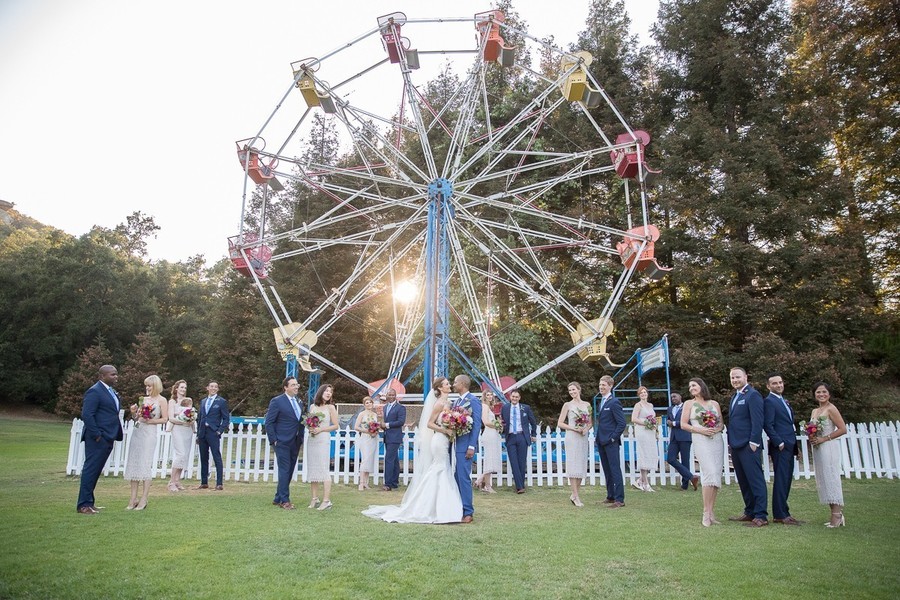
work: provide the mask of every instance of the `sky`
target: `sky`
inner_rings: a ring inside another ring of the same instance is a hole
[[[322,56],[374,28],[378,16],[403,10],[409,18],[469,16],[492,8],[489,0],[420,1],[404,0],[333,0],[325,3],[306,0],[127,0],[0,0],[0,199],[14,203],[17,211],[74,235],[84,234],[95,225],[113,228],[136,210],[151,215],[162,229],[148,244],[150,259],[178,261],[203,253],[209,265],[226,255],[228,237],[238,233],[245,176],[235,154],[235,141],[256,134],[292,83],[290,62],[310,56]],[[543,0],[515,0],[514,6],[534,37],[554,36],[556,43],[567,48],[584,26],[589,0],[570,0],[562,11],[562,3]],[[645,45],[660,2],[656,0],[624,0],[635,32]],[[441,40],[413,40],[416,47],[433,49]],[[358,72],[373,62],[362,59],[359,65],[345,64],[349,72]]]

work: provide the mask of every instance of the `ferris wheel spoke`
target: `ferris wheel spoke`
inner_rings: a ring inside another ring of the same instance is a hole
[[[452,217],[448,219],[447,237],[450,242],[452,255],[457,267],[457,275],[461,282],[465,298],[478,340],[482,348],[486,369],[492,380],[499,381],[499,376],[494,358],[489,335],[487,331],[485,317],[479,304],[470,275],[465,255],[459,240],[456,227],[456,219]]]
[[[456,172],[462,159],[468,137],[475,121],[475,113],[478,106],[477,99],[479,88],[484,88],[484,66],[480,69],[472,68],[468,77],[461,88],[465,90],[462,100],[462,108],[458,116],[455,129],[452,134],[441,177],[447,177],[450,172]]]
[[[552,248],[571,247],[579,247],[591,251],[597,251],[613,253],[613,250],[593,242],[587,237],[577,240],[573,240],[572,237],[534,229],[526,228],[504,222],[495,221],[482,217],[477,217],[482,224],[493,229],[502,231],[508,233],[518,233],[524,238],[539,241],[541,245],[545,245]]]

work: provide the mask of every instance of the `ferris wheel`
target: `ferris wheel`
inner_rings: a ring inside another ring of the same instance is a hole
[[[470,17],[409,19],[399,12],[378,17],[373,28],[323,55],[292,62],[293,80],[257,134],[235,143],[245,179],[239,234],[228,239],[233,266],[253,280],[275,322],[274,335],[281,357],[309,372],[323,364],[373,392],[380,386],[422,374],[426,392],[435,375],[449,375],[451,360],[498,394],[522,386],[577,353],[584,360],[611,362],[605,341],[614,330],[612,316],[635,272],[659,280],[669,269],[659,266],[653,252],[660,231],[648,222],[644,149],[650,138],[645,132],[632,129],[588,68],[593,58],[586,52],[567,53],[506,22],[503,12],[491,10]],[[492,297],[500,289],[526,301],[570,334],[572,347],[514,383],[500,375],[492,345]],[[406,291],[406,303],[393,302],[393,352],[378,386],[362,380],[342,358],[321,353],[318,344],[359,307],[384,292],[396,298]],[[334,248],[351,249],[355,265],[341,284],[323,292],[317,306],[306,315],[290,315],[269,273],[273,261],[312,259]],[[583,260],[602,260],[622,268],[599,314],[586,314],[559,290],[545,255],[558,248],[575,249]],[[550,209],[548,201],[561,187],[585,180],[613,180],[626,225],[617,227]],[[266,218],[268,208],[288,181],[321,199],[302,223],[286,231],[274,232]],[[349,150],[336,159],[293,154],[317,113],[334,124]],[[528,82],[526,98],[511,106],[492,92],[490,81],[499,69]],[[443,78],[439,106],[426,86],[448,57],[467,60],[464,74]],[[538,136],[564,122],[590,133],[591,143],[548,142]],[[615,117],[615,130],[604,130],[591,112],[606,107]],[[542,67],[532,66],[532,58],[540,56]]]

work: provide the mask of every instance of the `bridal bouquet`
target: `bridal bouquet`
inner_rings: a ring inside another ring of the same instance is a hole
[[[719,426],[719,418],[717,414],[711,410],[702,410],[697,414],[698,420],[703,427],[713,429]]]
[[[454,438],[465,435],[471,431],[474,422],[471,411],[464,405],[459,407],[455,407],[440,414],[440,422],[441,426],[450,430]]]
[[[811,441],[820,435],[824,427],[824,417],[819,417],[808,422],[802,420],[799,425],[802,432],[806,433],[810,441]]]
[[[366,428],[367,432],[371,435],[377,435],[381,429],[380,423],[376,420],[372,419],[374,420],[369,420],[366,424]]]
[[[575,426],[582,429],[589,428],[591,424],[591,415],[590,410],[586,411],[578,409],[573,410],[575,416],[574,421]]]
[[[306,426],[310,429],[315,429],[319,427],[324,419],[325,415],[322,413],[317,412],[313,412],[308,415],[305,421]]]
[[[656,430],[658,426],[658,421],[655,415],[649,415],[645,421],[645,428],[652,430]]]

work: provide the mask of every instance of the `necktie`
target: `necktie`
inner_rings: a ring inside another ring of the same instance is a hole
[[[737,391],[734,395],[731,401],[730,407],[730,411],[733,411],[736,401],[740,394],[740,391]]]
[[[301,412],[298,405],[296,398],[292,397],[290,397],[291,404],[295,414],[298,420],[301,418]]]
[[[673,413],[673,417],[676,417],[672,420],[677,420],[677,418],[679,414],[681,409],[681,405],[676,405],[674,408]]]
[[[514,412],[513,418],[512,418],[514,430],[513,433],[519,433],[520,427],[519,405],[515,405],[513,408]]]
[[[212,397],[208,397],[206,403],[205,411],[207,415],[208,415],[214,398]]]
[[[109,392],[113,399],[116,407],[118,411],[120,407],[117,395],[114,389],[110,387],[108,387]]]
[[[385,408],[384,413],[385,420],[386,420],[392,407],[393,403],[389,403]]]
[[[782,402],[783,400],[784,405],[787,410],[790,417],[793,418],[793,416],[792,411],[786,398],[782,397]]]

